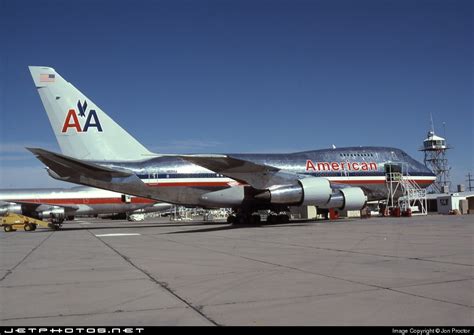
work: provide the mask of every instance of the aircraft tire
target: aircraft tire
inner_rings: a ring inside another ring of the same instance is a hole
[[[253,225],[259,224],[261,222],[261,218],[260,215],[255,214],[250,216],[250,223]]]
[[[233,223],[235,225],[244,225],[248,223],[249,221],[249,216],[239,214],[241,215],[237,215]]]
[[[290,221],[290,217],[288,215],[284,214],[277,216],[278,220],[278,222],[281,223],[288,223]]]
[[[59,230],[61,226],[62,225],[54,223],[50,223],[49,222],[48,227],[54,230]]]
[[[269,224],[273,224],[277,223],[277,216],[272,214],[270,215],[268,215],[267,218],[267,223]]]

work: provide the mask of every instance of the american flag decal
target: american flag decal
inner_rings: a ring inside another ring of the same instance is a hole
[[[53,74],[40,74],[40,82],[54,82],[55,80],[55,75]]]

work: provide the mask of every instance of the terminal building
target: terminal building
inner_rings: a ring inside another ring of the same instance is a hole
[[[443,193],[432,193],[427,195],[427,202],[428,212],[443,214],[474,214],[474,191],[465,191],[464,185],[457,185],[457,192]]]

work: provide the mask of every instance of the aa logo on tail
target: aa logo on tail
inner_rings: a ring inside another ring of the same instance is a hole
[[[69,109],[64,122],[61,132],[65,133],[71,128],[75,129],[77,133],[78,132],[86,132],[92,127],[96,127],[97,131],[102,132],[102,127],[96,112],[96,110],[92,109],[87,112],[87,103],[85,99],[82,105],[79,99],[77,105],[79,113],[78,115],[75,109]],[[83,129],[80,123],[78,117],[86,118]]]

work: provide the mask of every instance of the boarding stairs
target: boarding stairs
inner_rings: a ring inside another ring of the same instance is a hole
[[[426,189],[421,188],[411,177],[406,171],[407,170],[402,168],[402,172],[386,172],[386,184],[388,192],[387,201],[387,209],[397,209],[401,213],[405,213],[405,215],[427,215],[427,204]]]

